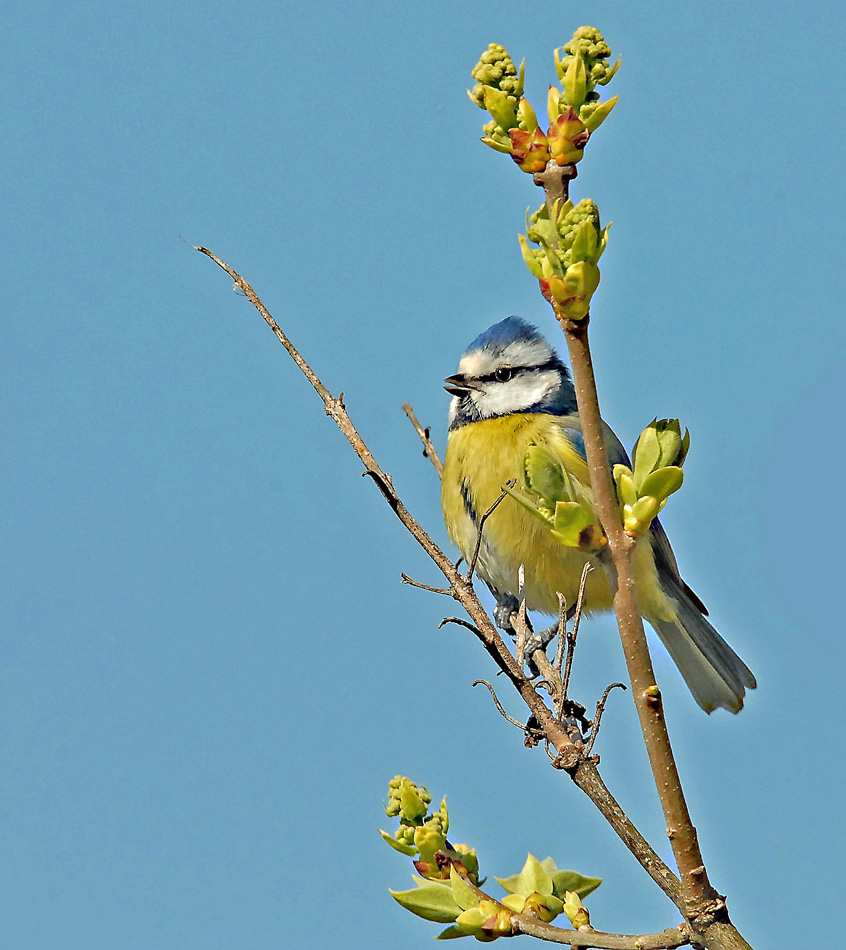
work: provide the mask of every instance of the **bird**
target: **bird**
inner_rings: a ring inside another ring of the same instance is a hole
[[[448,534],[468,562],[478,545],[481,518],[498,499],[507,481],[517,478],[530,445],[543,446],[562,464],[589,504],[593,504],[580,418],[569,370],[537,328],[517,316],[509,316],[482,332],[461,356],[457,373],[444,379],[444,388],[451,395],[447,444],[442,477],[442,507]],[[634,547],[633,562],[638,598],[643,616],[655,630],[699,706],[709,713],[718,707],[737,713],[742,708],[746,689],[754,689],[757,683],[751,671],[708,621],[706,607],[681,576],[669,539],[657,517]],[[524,571],[523,593],[527,609],[550,615],[559,614],[559,592],[574,605],[586,561],[598,566],[596,555],[557,542],[546,526],[511,498],[506,496],[484,522],[475,570],[496,599],[495,619],[503,628],[517,605],[520,566]],[[609,609],[613,604],[613,590],[604,569],[589,572],[583,600],[585,613]],[[609,464],[631,464],[625,449],[612,430],[603,422]]]

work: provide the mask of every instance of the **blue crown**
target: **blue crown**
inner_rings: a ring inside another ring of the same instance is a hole
[[[512,315],[493,325],[481,333],[469,346],[466,352],[478,349],[500,349],[519,339],[535,341],[539,340],[545,342],[537,328],[518,317]]]

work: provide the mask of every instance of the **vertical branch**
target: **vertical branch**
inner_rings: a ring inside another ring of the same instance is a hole
[[[567,342],[595,504],[602,527],[608,539],[616,575],[614,606],[639,719],[656,785],[667,825],[667,831],[679,871],[684,895],[694,908],[712,904],[717,896],[708,879],[694,827],[683,792],[666,725],[661,698],[657,688],[637,597],[631,558],[634,541],[626,534],[619,516],[618,504],[603,438],[598,398],[587,333],[587,319],[577,322],[559,318]]]

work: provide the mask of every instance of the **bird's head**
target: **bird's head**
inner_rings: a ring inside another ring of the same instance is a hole
[[[568,371],[552,348],[535,328],[518,317],[511,316],[488,328],[472,342],[461,358],[458,373],[446,379],[444,387],[452,396],[449,418],[450,429],[485,419],[517,413],[542,412],[565,415],[576,411],[575,395]]]

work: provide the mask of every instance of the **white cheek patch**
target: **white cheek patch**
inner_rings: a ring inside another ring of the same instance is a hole
[[[546,371],[541,373],[528,373],[503,383],[495,382],[486,384],[485,392],[471,392],[471,397],[481,416],[485,418],[523,411],[540,403],[560,385],[560,375],[555,371]]]

